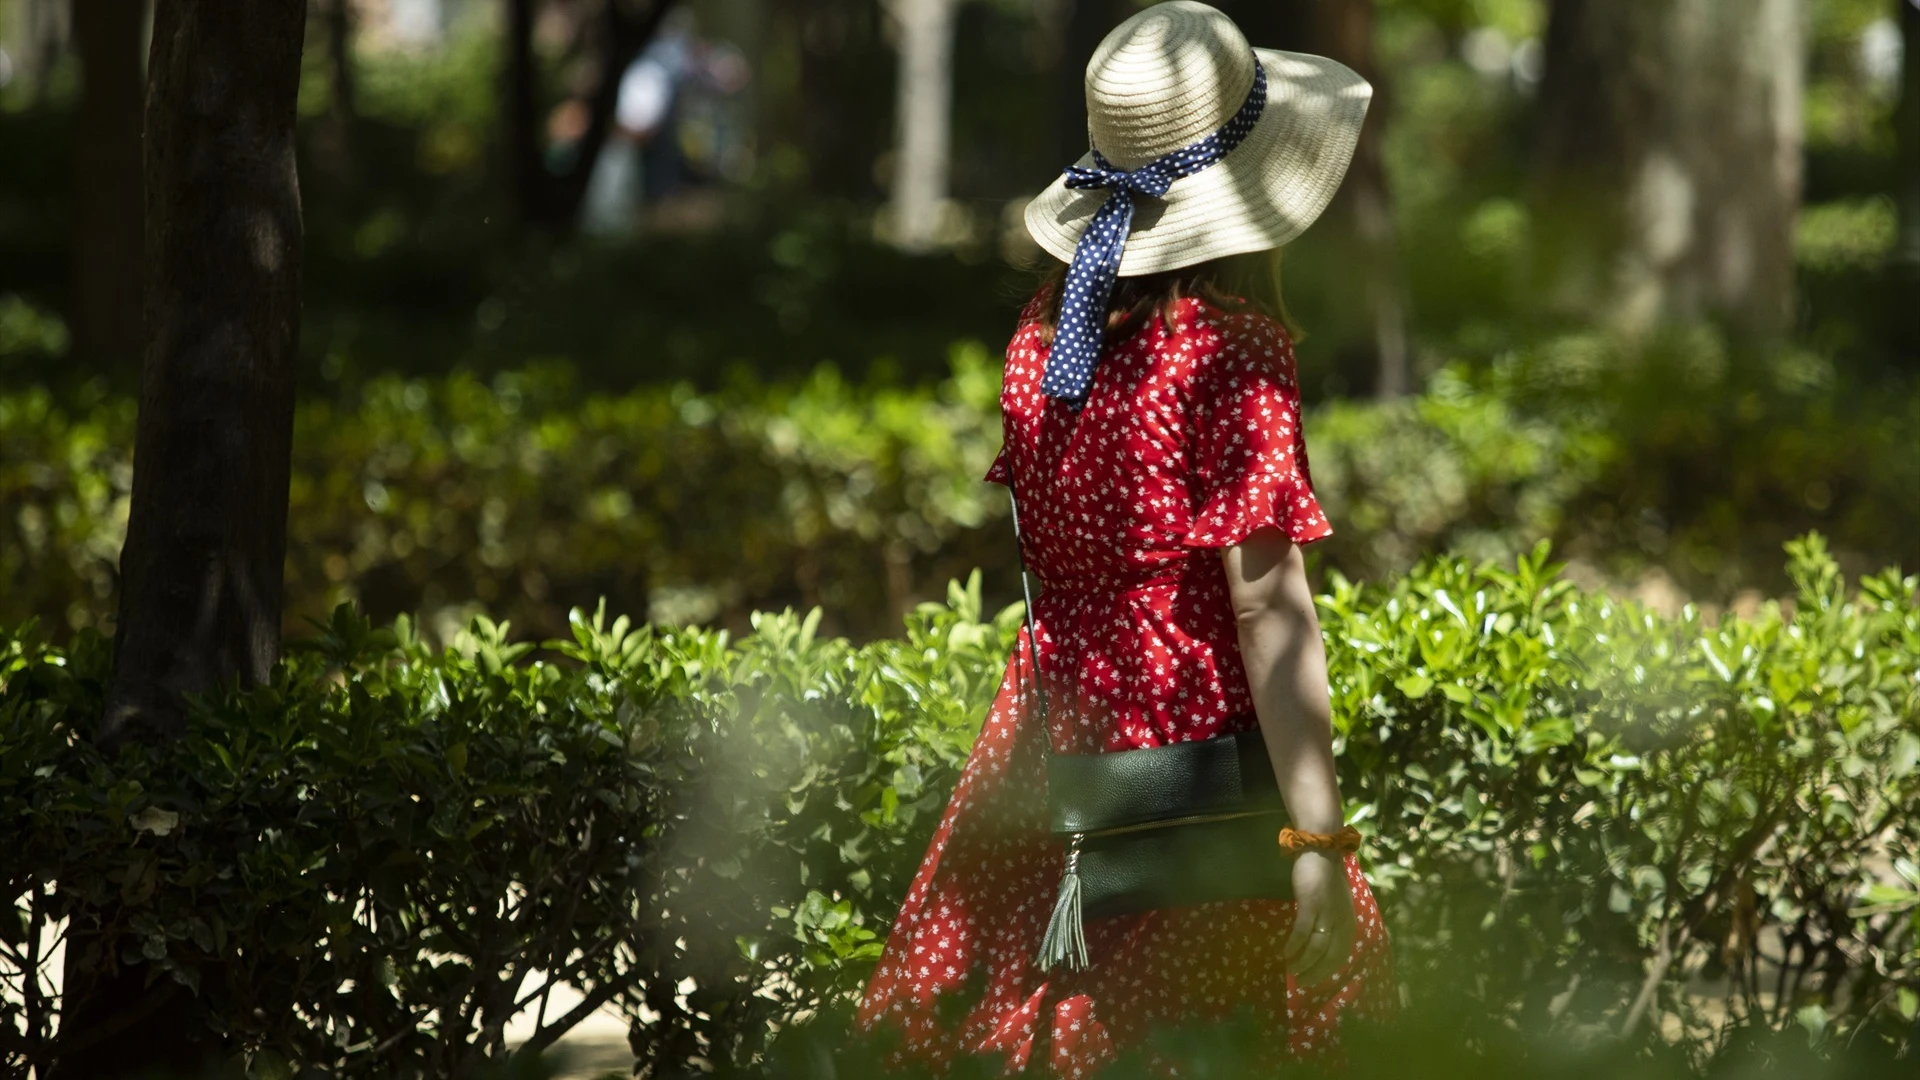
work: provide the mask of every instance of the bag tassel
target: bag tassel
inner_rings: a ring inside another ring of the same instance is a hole
[[[1069,839],[1065,868],[1050,921],[1043,939],[1037,963],[1041,971],[1049,971],[1055,966],[1063,963],[1071,970],[1085,970],[1089,963],[1082,913],[1081,881],[1078,871],[1082,834],[1075,834]]]

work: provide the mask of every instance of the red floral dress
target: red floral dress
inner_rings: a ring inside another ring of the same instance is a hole
[[[1272,524],[1303,545],[1331,532],[1312,491],[1302,442],[1292,344],[1274,321],[1182,300],[1171,320],[1154,319],[1103,356],[1081,414],[1043,397],[1039,388],[1047,349],[1030,307],[1008,349],[1002,393],[1005,444],[987,479],[1016,486],[1029,565],[1044,586],[1034,606],[1048,706],[1045,732],[1033,697],[1024,635],[894,927],[858,1013],[863,1030],[893,1037],[900,1059],[941,1068],[961,1058],[988,1054],[1023,1070],[1037,1045],[1049,1046],[1058,1076],[1085,1077],[1160,1026],[1223,1019],[1248,1006],[1268,1025],[1275,1056],[1318,1057],[1336,1048],[1339,1016],[1348,1007],[1383,1013],[1393,1002],[1387,935],[1357,860],[1346,860],[1357,920],[1356,942],[1343,970],[1317,986],[1295,986],[1280,956],[1296,910],[1292,902],[1241,900],[1088,921],[1089,970],[1043,972],[1034,964],[1061,874],[1062,847],[1046,835],[1044,754],[1123,751],[1227,734],[1256,725],[1219,549]]]

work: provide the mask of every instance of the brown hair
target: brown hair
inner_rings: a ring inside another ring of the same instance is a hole
[[[1106,323],[1107,341],[1125,340],[1156,316],[1171,323],[1176,302],[1189,296],[1226,312],[1257,312],[1277,320],[1296,341],[1300,335],[1287,311],[1282,293],[1280,248],[1226,257],[1155,274],[1118,278],[1109,301]],[[1044,277],[1036,322],[1040,325],[1043,340],[1050,343],[1057,327],[1068,265],[1055,261]]]

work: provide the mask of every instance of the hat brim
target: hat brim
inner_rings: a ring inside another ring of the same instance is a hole
[[[1372,95],[1372,87],[1353,70],[1322,56],[1256,48],[1256,54],[1268,73],[1268,102],[1256,125],[1239,146],[1211,167],[1174,182],[1164,199],[1139,198],[1119,270],[1120,277],[1158,273],[1218,258],[1279,247],[1293,240],[1320,216],[1337,191],[1351,161]],[[1039,246],[1064,262],[1070,260],[1088,222],[1109,195],[1105,189],[1068,189],[1062,176],[1028,204],[1024,217],[1029,232]],[[1078,163],[1092,165],[1091,152]]]

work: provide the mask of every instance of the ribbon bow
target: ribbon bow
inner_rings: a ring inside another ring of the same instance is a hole
[[[1199,172],[1218,162],[1243,141],[1262,114],[1267,98],[1267,76],[1256,59],[1254,83],[1245,103],[1227,123],[1209,136],[1133,170],[1116,169],[1096,148],[1092,153],[1094,167],[1072,165],[1065,170],[1065,186],[1074,189],[1110,189],[1109,196],[1091,218],[1077,246],[1065,279],[1058,326],[1040,386],[1044,394],[1079,408],[1087,397],[1092,373],[1104,346],[1105,317],[1134,217],[1136,196],[1164,198],[1175,181]]]

